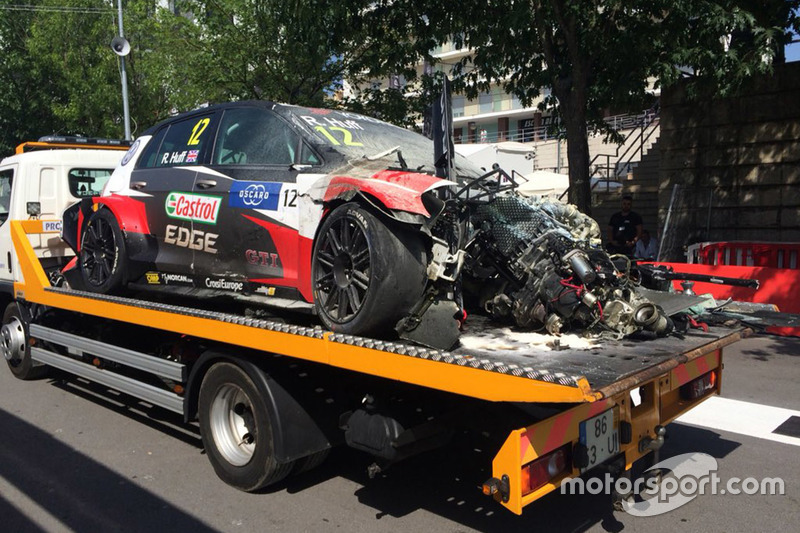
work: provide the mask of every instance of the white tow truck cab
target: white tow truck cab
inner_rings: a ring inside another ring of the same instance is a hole
[[[53,225],[58,225],[63,211],[81,198],[98,195],[130,143],[125,141],[79,137],[61,137],[49,136],[34,142],[26,142],[19,145],[15,154],[0,160],[0,294],[13,296],[13,281],[20,281],[19,265],[15,258],[10,232],[10,220],[42,219]],[[74,254],[56,232],[29,236],[32,247],[48,273],[63,266]]]

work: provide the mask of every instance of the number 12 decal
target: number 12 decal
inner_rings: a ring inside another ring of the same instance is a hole
[[[296,202],[298,195],[297,189],[283,189],[283,207],[296,207]]]
[[[327,127],[318,125],[314,128],[321,133],[330,143],[337,146],[343,144],[349,146],[363,146],[363,144],[359,142],[353,141],[353,136],[351,131],[341,127],[329,126]],[[342,136],[342,142],[339,142],[330,131],[341,132]]]
[[[210,122],[210,118],[203,118],[195,124],[189,139],[187,143],[188,146],[200,144],[200,137],[208,126]]]

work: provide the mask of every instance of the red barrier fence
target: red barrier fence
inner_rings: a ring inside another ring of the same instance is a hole
[[[700,243],[689,246],[687,252],[687,262],[691,264],[743,266],[757,266],[797,270],[800,266],[800,243],[784,243],[778,242],[772,243],[737,241],[729,241],[725,242],[712,242]]]
[[[783,312],[792,313],[800,313],[800,269],[776,268],[761,266],[739,266],[675,263],[655,263],[672,267],[676,272],[689,273],[758,280],[761,287],[757,290],[741,287],[735,287],[710,283],[696,282],[693,289],[697,294],[710,293],[717,301],[732,298],[739,301],[774,304]],[[800,336],[800,328],[768,328],[771,333]],[[679,280],[672,282],[676,290],[682,290]]]

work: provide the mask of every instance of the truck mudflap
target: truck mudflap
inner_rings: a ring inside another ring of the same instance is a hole
[[[722,353],[721,347],[677,366],[646,382],[597,401],[581,404],[527,427],[512,431],[492,461],[492,477],[483,484],[483,492],[516,514],[521,514],[524,507],[560,487],[563,481],[591,472],[593,468],[613,462],[623,463],[626,471],[630,470],[635,462],[661,447],[664,441],[664,426],[688,410],[721,391]]]

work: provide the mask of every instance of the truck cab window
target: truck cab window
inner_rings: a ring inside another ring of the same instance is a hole
[[[11,196],[14,171],[10,169],[6,170],[0,171],[0,226],[8,219],[11,201]]]
[[[101,194],[103,188],[110,177],[113,171],[112,169],[71,169],[68,174],[68,184],[71,195],[78,198],[97,196]]]

